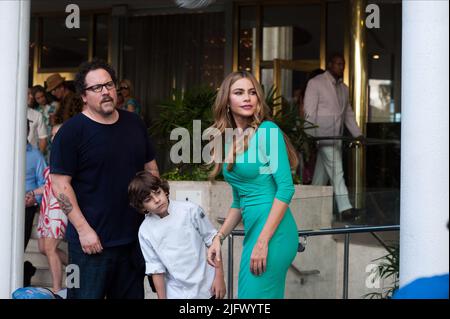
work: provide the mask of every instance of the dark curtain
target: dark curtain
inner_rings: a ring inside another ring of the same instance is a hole
[[[224,76],[224,50],[225,44],[224,13],[184,14],[135,17],[129,18],[125,32],[123,70],[124,77],[131,80],[135,88],[135,96],[140,102],[142,106],[142,116],[149,127],[152,120],[158,116],[156,108],[157,103],[170,97],[174,89],[186,91],[185,90],[202,85],[208,85],[215,88],[219,86]],[[159,148],[158,152],[159,164],[163,170],[167,163],[167,154],[168,150]]]
[[[173,89],[184,90],[201,85],[209,85],[213,87],[218,87],[223,79],[224,51],[225,38],[224,33],[224,13],[203,13],[137,17],[133,17],[128,20],[124,50],[123,72],[124,76],[132,81],[135,87],[135,94],[143,106],[143,115],[148,125],[155,116],[154,111],[155,104],[162,100],[170,97]]]

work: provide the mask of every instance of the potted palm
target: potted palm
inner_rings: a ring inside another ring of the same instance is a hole
[[[364,298],[377,299],[387,299],[391,298],[396,289],[398,289],[399,285],[399,264],[400,248],[398,243],[393,244],[384,246],[388,253],[381,257],[372,261],[379,263],[375,270],[375,275],[372,280],[379,280],[383,282],[391,280],[391,284],[381,288],[381,291],[377,292],[368,293],[363,296]]]

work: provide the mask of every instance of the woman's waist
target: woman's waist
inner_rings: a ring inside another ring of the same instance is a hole
[[[241,207],[259,205],[268,204],[272,204],[274,200],[276,192],[275,190],[268,190],[264,192],[265,193],[260,192],[241,194],[239,196]]]

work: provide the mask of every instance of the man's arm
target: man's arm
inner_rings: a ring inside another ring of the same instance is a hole
[[[158,274],[152,274],[152,277],[155,288],[157,293],[158,299],[167,299],[165,285],[164,273],[160,274],[162,273]]]
[[[362,132],[358,125],[356,121],[355,115],[351,105],[349,104],[348,104],[346,109],[344,122],[345,120],[345,125],[352,135],[354,137],[362,138]]]
[[[44,122],[44,119],[41,113],[39,113],[39,116],[37,120],[38,124],[37,125],[37,132],[39,141],[38,142],[39,148],[42,154],[46,154],[47,146],[47,140],[48,134],[46,126]]]
[[[310,122],[314,124],[317,124],[317,112],[319,100],[319,91],[315,82],[315,81],[310,80],[308,83],[305,93],[304,100],[304,107],[305,119]]]
[[[51,174],[52,188],[58,202],[62,211],[67,215],[69,220],[77,230],[83,251],[88,254],[93,254],[100,253],[103,249],[99,238],[96,232],[92,229],[83,215],[78,205],[75,193],[71,185],[71,176],[56,174]]]
[[[144,169],[148,172],[155,176],[160,177],[159,170],[156,161],[157,160],[153,160],[145,164]]]
[[[40,150],[42,154],[46,154],[47,146],[47,139],[45,138],[39,138],[38,145],[39,143],[39,150]]]

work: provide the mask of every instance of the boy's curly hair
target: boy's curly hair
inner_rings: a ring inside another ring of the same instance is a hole
[[[170,189],[168,182],[157,177],[146,171],[139,171],[135,176],[129,184],[128,189],[128,193],[130,205],[140,212],[145,213],[143,205],[144,200],[151,194],[149,193],[156,191],[160,188],[165,192],[168,197]]]

